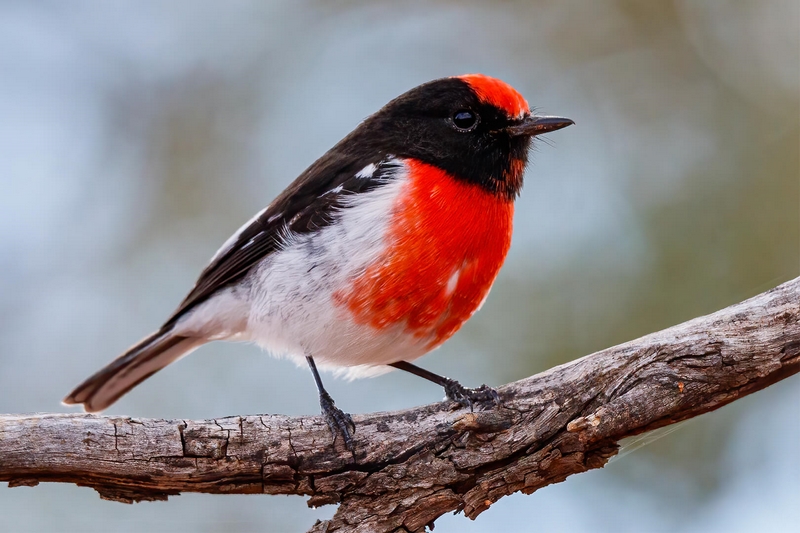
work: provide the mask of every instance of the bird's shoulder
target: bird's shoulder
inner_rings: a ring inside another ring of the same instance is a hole
[[[171,326],[188,311],[211,296],[219,290],[243,279],[252,268],[284,245],[288,236],[296,236],[316,232],[334,222],[337,212],[352,205],[352,196],[366,193],[393,181],[402,165],[402,161],[390,155],[358,156],[332,151],[312,165],[293,182],[268,206],[257,214],[228,239],[214,255],[207,267],[203,270],[193,288],[164,326]]]

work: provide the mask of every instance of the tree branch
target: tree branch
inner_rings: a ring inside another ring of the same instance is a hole
[[[311,531],[373,532],[421,531],[443,513],[459,509],[473,519],[501,497],[519,491],[529,493],[574,474],[602,466],[617,452],[620,439],[706,413],[800,371],[800,281],[799,277],[765,293],[715,313],[594,354],[499,388],[503,406],[492,410],[472,413],[440,403],[403,411],[354,416],[356,451],[352,456],[338,440],[333,446],[328,428],[320,417],[246,416],[203,421],[159,420],[73,415],[0,415],[0,481],[9,481],[9,487],[37,484],[42,481],[67,482],[96,489],[102,498],[126,502],[163,499],[181,492],[293,494],[310,496],[309,505],[341,504],[333,520],[315,523]]]

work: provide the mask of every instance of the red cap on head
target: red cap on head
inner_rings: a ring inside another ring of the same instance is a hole
[[[469,74],[456,77],[468,83],[482,101],[505,111],[509,117],[514,117],[519,118],[530,112],[528,104],[524,97],[512,87],[501,80],[481,74]]]

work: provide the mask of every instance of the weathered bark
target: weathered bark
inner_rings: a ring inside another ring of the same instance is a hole
[[[441,403],[399,412],[354,416],[356,452],[350,455],[339,440],[333,446],[328,428],[319,417],[246,416],[204,421],[139,419],[73,415],[0,416],[0,479],[11,487],[48,481],[67,482],[95,488],[103,498],[127,502],[164,499],[181,492],[294,494],[310,496],[308,505],[341,504],[333,520],[312,526],[312,531],[421,531],[443,513],[459,509],[473,519],[501,497],[519,491],[529,493],[576,473],[603,466],[617,451],[618,440],[708,412],[800,371],[800,281],[799,277],[772,290],[718,312],[594,354],[499,388],[503,407],[473,413]]]

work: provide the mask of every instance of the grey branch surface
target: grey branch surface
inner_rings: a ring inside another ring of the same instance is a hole
[[[183,492],[292,494],[309,496],[309,505],[340,504],[332,520],[315,524],[310,531],[372,532],[421,531],[445,512],[458,510],[473,519],[500,498],[517,491],[529,493],[579,472],[603,466],[618,451],[618,440],[708,412],[800,371],[800,282],[798,278],[748,300],[711,314],[594,354],[499,388],[503,407],[473,413],[442,402],[399,412],[354,415],[356,452],[350,455],[338,438],[334,446],[328,428],[320,417],[238,416],[205,421],[140,419],[76,414],[0,415],[0,479],[12,486],[33,486],[41,482],[66,482],[94,488],[103,498],[125,502],[160,500]]]

